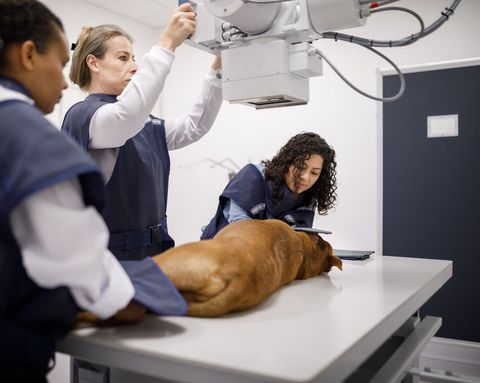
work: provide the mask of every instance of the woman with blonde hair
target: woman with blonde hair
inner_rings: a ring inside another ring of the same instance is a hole
[[[216,57],[209,72],[205,77],[199,97],[187,115],[183,117],[160,119],[150,114],[162,90],[174,58],[174,51],[195,29],[195,13],[190,3],[184,3],[176,9],[155,46],[144,57],[140,67],[135,63],[131,37],[117,26],[105,25],[84,29],[74,49],[70,79],[90,94],[85,100],[73,106],[66,115],[61,128],[87,149],[102,169],[106,182],[107,205],[103,215],[111,233],[109,248],[119,259],[136,260],[157,254],[174,245],[168,231],[166,215],[169,171],[170,167],[169,150],[179,149],[196,141],[208,132],[214,122],[222,102],[221,84],[216,74],[220,69],[220,59]]]
[[[43,115],[51,113],[67,85],[62,71],[69,59],[63,24],[47,7],[37,0],[0,0],[0,307],[0,382],[47,383],[46,375],[53,366],[56,342],[72,328],[80,309],[88,311],[103,319],[110,318],[113,323],[124,323],[142,318],[145,308],[134,302],[135,282],[129,278],[117,260],[107,248],[108,230],[99,213],[103,205],[103,181],[100,170],[84,150],[55,128]],[[187,308],[175,289],[168,289],[170,282],[165,280],[160,294],[163,302],[169,302],[168,311],[181,315]],[[138,316],[123,315],[133,309]],[[162,281],[163,276],[157,272],[155,281]]]

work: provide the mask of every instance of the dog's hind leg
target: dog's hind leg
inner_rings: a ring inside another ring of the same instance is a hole
[[[254,305],[242,302],[242,299],[245,288],[245,276],[235,275],[230,280],[226,282],[226,287],[217,294],[209,299],[202,302],[193,302],[189,303],[188,315],[198,317],[212,317],[222,315],[232,311],[235,311],[239,309],[245,309]]]
[[[218,294],[226,287],[226,283],[218,274],[218,265],[206,257],[191,257],[187,260],[183,260],[181,256],[165,257],[161,255],[153,259],[161,269],[169,278],[189,303],[205,301]]]

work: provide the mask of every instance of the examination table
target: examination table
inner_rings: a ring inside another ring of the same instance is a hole
[[[441,325],[441,319],[427,316],[422,320],[416,315],[421,306],[452,276],[452,262],[448,261],[384,256],[377,256],[363,261],[344,261],[344,271],[334,269],[328,274],[302,281],[296,281],[274,293],[258,306],[250,310],[211,319],[184,317],[157,317],[150,315],[139,325],[120,328],[86,328],[73,331],[58,346],[58,351],[76,358],[72,363],[72,382],[80,382],[79,375],[83,360],[103,367],[92,374],[100,382],[127,383],[174,382],[208,383],[299,382],[396,382],[404,378],[407,370],[418,361],[418,356]]]

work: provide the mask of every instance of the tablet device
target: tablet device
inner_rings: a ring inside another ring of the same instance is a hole
[[[315,233],[320,234],[332,234],[332,232],[330,231],[325,230],[316,228],[306,227],[293,226],[293,228],[295,231],[299,231]]]
[[[333,249],[333,254],[341,259],[346,260],[363,260],[369,258],[371,254],[375,253],[374,252],[374,251],[367,250],[369,251],[351,250],[347,250]]]

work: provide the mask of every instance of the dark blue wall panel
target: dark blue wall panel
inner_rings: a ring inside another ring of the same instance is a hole
[[[422,315],[430,314],[443,317],[443,324],[437,336],[480,342],[480,66],[471,66],[406,74],[407,88],[405,95],[398,102],[383,104],[383,254],[390,255],[453,260],[453,276],[447,283],[421,310]],[[459,114],[459,137],[427,138],[427,116]],[[398,86],[398,77],[391,75],[383,78],[383,91],[386,96],[394,94]]]

